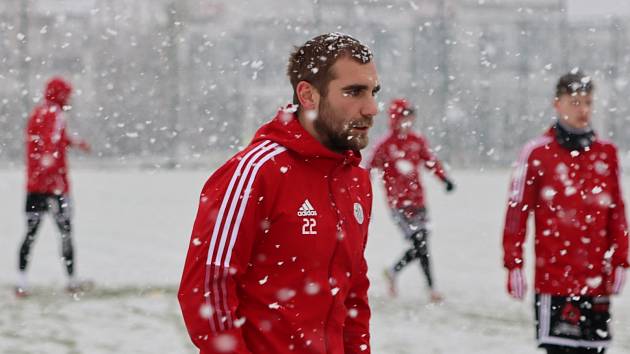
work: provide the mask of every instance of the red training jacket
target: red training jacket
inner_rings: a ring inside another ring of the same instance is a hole
[[[523,250],[528,216],[533,212],[535,220],[535,292],[556,295],[605,295],[611,293],[611,267],[628,267],[628,236],[624,205],[620,188],[617,152],[614,144],[597,139],[584,152],[570,151],[557,143],[552,127],[546,134],[528,143],[522,151],[513,174],[503,236],[504,266],[508,269],[521,268],[523,264]]]
[[[372,195],[368,172],[359,167],[360,155],[351,151],[341,154],[330,151],[303,129],[294,114],[284,109],[271,121],[260,128],[249,146],[229,160],[210,177],[203,188],[178,295],[185,322],[192,340],[202,354],[219,353],[250,353],[257,354],[308,353],[335,354],[370,353],[369,317],[367,266],[364,255],[371,212]]]
[[[442,180],[446,180],[446,175],[440,162],[431,151],[427,142],[422,135],[411,132],[401,135],[393,131],[377,145],[372,157],[368,163],[368,168],[375,168],[383,171],[383,179],[388,201],[390,207],[396,209],[410,206],[419,207],[424,207],[424,195],[419,166],[422,164]]]
[[[69,190],[67,171],[66,149],[73,144],[66,134],[66,125],[62,108],[66,103],[72,89],[69,84],[59,79],[54,79],[48,83],[45,93],[45,101],[39,105],[35,107],[28,121],[26,134],[27,192],[32,193],[67,194]]]

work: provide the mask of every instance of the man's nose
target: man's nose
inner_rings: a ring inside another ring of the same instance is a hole
[[[364,106],[362,110],[362,115],[367,116],[373,117],[377,115],[378,111],[378,105],[374,96],[370,96]]]

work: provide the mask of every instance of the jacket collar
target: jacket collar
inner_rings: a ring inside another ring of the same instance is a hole
[[[259,128],[254,137],[252,143],[263,140],[270,140],[277,143],[307,159],[314,158],[320,158],[332,160],[351,165],[358,166],[361,160],[361,155],[359,151],[347,150],[342,153],[334,152],[323,145],[304,129],[297,118],[295,106],[289,104],[286,108],[280,109],[273,119]]]
[[[582,151],[590,147],[595,141],[597,137],[595,133],[591,130],[583,133],[572,133],[565,129],[557,121],[553,126],[549,128],[547,135],[552,137],[564,148],[571,151]]]

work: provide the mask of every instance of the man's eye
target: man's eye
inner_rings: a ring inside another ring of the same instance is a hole
[[[344,95],[347,96],[356,96],[361,92],[358,90],[348,90],[346,91],[345,91]]]

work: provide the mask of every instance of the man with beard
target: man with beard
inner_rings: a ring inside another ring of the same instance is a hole
[[[535,309],[538,345],[550,354],[563,353],[603,353],[611,340],[610,294],[620,294],[628,265],[628,234],[624,203],[621,192],[617,149],[612,143],[601,139],[595,134],[591,126],[593,81],[576,69],[560,78],[557,84],[554,105],[558,117],[545,134],[529,142],[521,152],[513,175],[503,234],[504,266],[508,270],[507,285],[509,294],[516,299],[523,299],[526,291],[523,251],[529,214],[534,214],[535,228]]]
[[[391,215],[406,239],[410,242],[411,246],[395,264],[384,272],[389,288],[389,292],[392,297],[397,296],[396,278],[400,271],[413,261],[418,260],[425,276],[431,302],[440,302],[444,297],[436,290],[431,270],[431,265],[428,244],[429,230],[427,225],[428,219],[423,186],[421,182],[420,169],[422,165],[429,170],[444,183],[447,192],[453,191],[455,187],[452,181],[448,177],[439,160],[431,150],[427,141],[422,135],[413,131],[413,125],[415,121],[415,111],[406,99],[395,99],[390,104],[389,115],[390,132],[376,147],[368,164],[368,168],[382,171],[382,178]]]
[[[370,353],[370,344],[367,266],[364,256],[372,199],[369,175],[359,165],[361,158],[359,151],[368,144],[368,132],[377,113],[375,95],[380,88],[376,69],[370,50],[354,38],[338,33],[329,33],[312,38],[290,55],[287,73],[293,88],[293,104],[279,111],[275,118],[258,130],[249,146],[230,159],[210,177],[203,188],[178,295],[182,311],[190,337],[201,353],[329,353]]]

